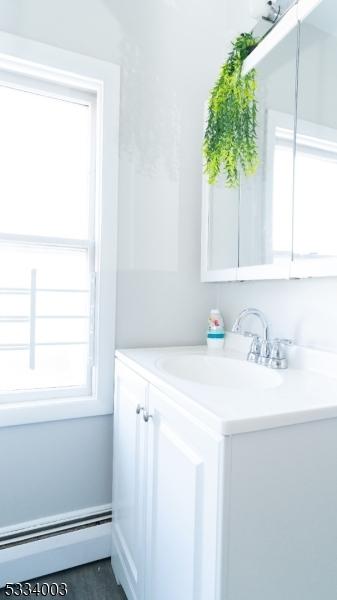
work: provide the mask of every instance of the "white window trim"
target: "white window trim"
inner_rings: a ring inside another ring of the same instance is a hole
[[[93,396],[85,396],[58,398],[40,399],[38,392],[33,400],[17,401],[8,393],[8,402],[0,403],[0,427],[109,414],[113,408],[113,384],[115,337],[116,279],[117,255],[118,156],[120,69],[117,65],[2,32],[0,32],[0,70],[5,70],[53,84],[66,86],[95,94],[97,98],[96,137],[96,182],[98,201],[96,205],[96,240],[100,240],[95,255],[97,276],[96,287],[96,312],[95,319],[96,331],[95,364],[93,376]]]

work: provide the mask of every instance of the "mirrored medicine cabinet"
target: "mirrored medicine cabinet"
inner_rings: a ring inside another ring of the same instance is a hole
[[[220,177],[215,185],[209,185],[205,176],[203,182],[202,234],[202,282],[297,278],[337,275],[337,23],[337,0],[300,0],[285,15],[248,58],[244,66],[245,72],[256,67],[257,79],[259,169],[253,177],[242,177],[239,189],[226,188],[225,177]]]

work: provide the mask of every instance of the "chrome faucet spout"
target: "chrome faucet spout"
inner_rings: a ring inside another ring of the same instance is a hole
[[[241,312],[235,321],[232,328],[232,332],[237,333],[242,333],[241,327],[242,323],[246,318],[250,316],[254,316],[258,318],[262,326],[263,330],[263,340],[268,342],[269,336],[269,326],[267,321],[264,315],[260,310],[253,308],[247,308]]]

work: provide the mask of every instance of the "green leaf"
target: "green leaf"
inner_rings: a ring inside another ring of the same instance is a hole
[[[259,162],[257,143],[257,118],[256,83],[256,71],[252,70],[247,74],[243,76],[242,71],[243,62],[259,42],[251,33],[243,33],[232,44],[233,48],[221,70],[210,96],[208,108],[208,121],[204,139],[203,150],[205,158],[205,170],[210,184],[214,184],[221,173],[225,173],[227,185],[231,187],[238,187],[241,169],[246,175],[252,175],[256,172]]]

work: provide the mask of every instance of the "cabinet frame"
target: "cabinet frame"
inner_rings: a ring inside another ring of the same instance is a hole
[[[147,446],[146,425],[140,412],[137,416],[136,408],[139,404],[146,409],[148,404],[148,382],[130,369],[117,359],[115,374],[115,401],[114,418],[112,503],[112,566],[117,579],[122,585],[128,596],[128,600],[145,600],[145,582],[144,563],[141,559],[143,552],[143,542],[145,534],[145,491]],[[128,417],[134,418],[134,433],[136,438],[134,442],[135,455],[131,457],[134,470],[134,493],[129,505],[119,480],[127,475],[121,471],[127,466],[127,449],[120,436],[127,436],[131,429],[126,431],[125,427],[126,423],[121,423],[123,407],[127,402],[131,403]],[[129,523],[133,524],[133,540],[128,540],[122,525],[128,510],[129,512]]]
[[[208,283],[268,280],[285,280],[302,278],[336,276],[337,272],[337,259],[308,260],[304,265],[293,259],[284,264],[270,264],[247,266],[239,266],[240,257],[238,255],[238,265],[229,268],[214,270],[208,268],[209,260],[210,205],[211,187],[208,183],[205,175],[203,173],[202,182],[202,212],[201,239],[201,282]],[[320,5],[323,0],[299,0],[287,12],[279,22],[261,42],[245,61],[243,68],[243,74],[248,73],[251,69],[256,68],[263,58],[269,53],[292,31],[297,28],[300,30],[300,25],[314,9]],[[297,83],[298,81],[299,73],[297,64]],[[300,53],[300,44],[296,51]],[[295,132],[295,145],[296,143],[296,130]]]

